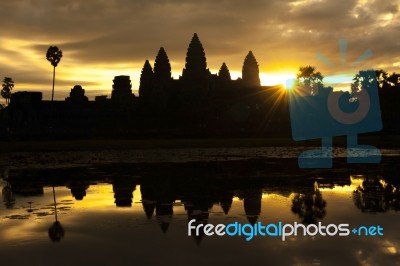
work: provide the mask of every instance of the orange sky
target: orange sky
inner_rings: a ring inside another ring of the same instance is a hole
[[[400,43],[392,40],[398,34],[400,1],[346,0],[331,1],[325,0],[287,0],[253,1],[237,0],[216,2],[211,0],[191,1],[144,1],[111,1],[89,0],[84,2],[76,0],[67,1],[21,0],[0,3],[0,10],[7,10],[0,19],[2,30],[0,38],[0,77],[12,77],[15,82],[14,91],[25,90],[38,90],[44,92],[44,99],[49,99],[52,82],[52,67],[44,58],[49,45],[56,45],[62,50],[64,55],[56,71],[56,99],[65,99],[74,85],[81,84],[91,100],[97,95],[110,95],[114,75],[130,75],[132,82],[132,88],[136,95],[142,66],[147,58],[152,64],[159,47],[164,46],[172,65],[173,77],[178,78],[184,66],[187,47],[194,32],[198,33],[206,53],[208,67],[212,73],[216,73],[223,62],[227,64],[233,78],[240,77],[243,61],[248,51],[252,50],[260,66],[262,85],[283,84],[287,78],[294,77],[300,65],[314,65],[325,76],[337,75],[335,81],[346,82],[360,69],[382,68],[391,72],[399,72],[400,60]],[[355,68],[349,67],[366,49],[371,49],[374,55]],[[339,39],[346,39],[348,43],[345,64],[342,65],[338,43]],[[332,68],[316,58],[318,52],[323,53],[336,67]]]

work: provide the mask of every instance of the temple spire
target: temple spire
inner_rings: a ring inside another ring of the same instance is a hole
[[[168,56],[163,47],[161,47],[156,57],[154,65],[154,77],[157,82],[166,82],[170,80],[171,80],[171,67]]]
[[[218,76],[220,80],[225,81],[229,81],[231,80],[231,76],[228,68],[225,63],[226,62],[224,62],[221,67],[218,73]]]
[[[154,74],[151,66],[148,60],[146,60],[142,69],[141,75],[140,78],[139,95],[142,99],[145,98],[151,97],[151,91],[153,79],[153,74]]]
[[[198,79],[206,77],[208,73],[206,59],[204,50],[202,45],[196,32],[193,36],[188,48],[187,53],[185,67],[183,70],[182,78],[186,79]]]
[[[261,86],[259,75],[259,69],[258,64],[252,52],[253,51],[249,51],[244,61],[244,62],[242,70],[242,76],[243,84],[247,87],[254,87]]]

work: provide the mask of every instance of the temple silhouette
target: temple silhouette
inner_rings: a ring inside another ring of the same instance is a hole
[[[12,94],[9,107],[4,110],[0,118],[4,123],[0,130],[0,138],[39,138],[56,137],[67,138],[101,136],[119,137],[150,136],[230,136],[274,134],[279,135],[289,135],[289,118],[286,97],[277,98],[277,93],[285,91],[279,86],[260,86],[258,61],[250,50],[243,61],[242,77],[232,81],[228,66],[223,62],[217,74],[212,74],[207,67],[206,55],[202,44],[196,32],[190,41],[186,55],[185,67],[177,80],[172,77],[171,66],[166,50],[162,47],[158,50],[153,67],[146,59],[140,76],[139,97],[133,93],[130,76],[116,76],[113,81],[111,99],[103,95],[96,96],[94,101],[89,101],[82,86],[76,84],[71,90],[69,96],[63,101],[43,101],[41,92],[17,92]]]
[[[185,65],[179,78],[173,79],[171,66],[166,49],[162,46],[155,57],[154,66],[150,64],[149,60],[145,60],[140,76],[139,95],[133,94],[130,76],[121,75],[114,77],[110,99],[107,95],[97,95],[93,101],[89,101],[82,86],[78,85],[73,86],[68,97],[63,101],[42,101],[42,93],[21,91],[12,93],[9,106],[0,111],[0,140],[19,139],[66,139],[100,137],[117,138],[224,137],[290,137],[291,133],[287,91],[281,86],[261,86],[259,74],[259,65],[252,50],[245,56],[242,69],[242,77],[235,80],[232,79],[227,64],[223,61],[217,74],[212,74],[208,68],[206,54],[198,35],[195,33],[190,41],[186,54]],[[400,94],[397,78],[398,74],[387,75],[383,70],[376,70],[383,125],[383,133],[395,135],[400,133],[400,116],[396,115],[396,108]]]

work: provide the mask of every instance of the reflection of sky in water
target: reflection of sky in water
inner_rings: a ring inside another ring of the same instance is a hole
[[[187,236],[187,225],[188,217],[184,207],[180,200],[175,200],[172,218],[160,215],[158,220],[155,212],[149,221],[143,210],[139,185],[134,189],[132,207],[115,208],[113,186],[109,184],[90,185],[83,200],[77,201],[71,195],[71,191],[66,187],[56,187],[58,218],[65,230],[65,237],[58,243],[52,243],[47,236],[48,228],[54,221],[52,187],[44,187],[44,196],[17,197],[13,209],[6,209],[4,204],[0,204],[0,255],[2,262],[18,265],[24,262],[34,265],[157,265],[161,264],[170,265],[236,265],[248,263],[264,265],[394,265],[399,262],[400,234],[398,227],[400,220],[400,213],[390,210],[383,213],[364,213],[356,207],[353,201],[353,192],[363,181],[358,177],[353,177],[350,185],[329,187],[320,186],[321,195],[326,202],[326,216],[322,219],[323,224],[336,223],[350,223],[350,226],[371,225],[381,225],[384,229],[384,237],[356,237],[352,235],[348,237],[290,237],[286,242],[282,242],[279,237],[257,237],[247,243],[243,237],[204,237],[198,247],[192,237]],[[301,219],[291,211],[294,194],[283,190],[263,188],[261,213],[258,220],[264,224],[274,222],[292,223]],[[227,224],[236,221],[247,223],[243,200],[238,197],[234,197],[229,213],[225,215],[220,205],[214,204],[207,222],[214,224],[221,223]],[[159,226],[161,221],[171,222],[165,235]],[[32,202],[32,212],[28,212],[30,206],[28,202]],[[22,216],[27,219],[14,219],[18,216]]]

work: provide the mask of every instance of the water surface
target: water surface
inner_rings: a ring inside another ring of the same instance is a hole
[[[398,175],[393,167],[366,173],[343,170],[334,174],[327,172],[303,172],[285,176],[269,175],[264,171],[243,167],[227,170],[216,165],[197,166],[182,164],[166,164],[162,166],[146,167],[133,171],[120,165],[116,168],[67,169],[47,171],[36,170],[10,173],[1,180],[3,201],[0,207],[0,256],[5,265],[194,265],[241,265],[250,263],[261,265],[399,265],[400,233],[400,199]],[[188,236],[187,222],[192,219],[205,224],[254,223],[314,223],[333,224],[348,223],[351,227],[379,225],[384,228],[384,236],[358,236],[351,234],[346,237],[301,236],[289,237],[285,242],[279,237],[267,237],[257,236],[247,242],[244,236]],[[54,207],[56,200],[57,212]]]

